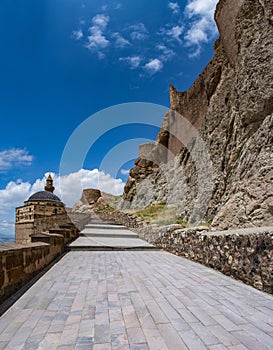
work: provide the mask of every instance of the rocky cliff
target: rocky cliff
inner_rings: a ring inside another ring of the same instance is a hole
[[[140,155],[131,171],[124,190],[122,208],[136,208],[146,206],[152,203],[166,201],[167,205],[174,205],[187,222],[194,223],[205,221],[221,229],[240,227],[270,225],[273,221],[273,66],[273,0],[220,0],[215,13],[215,19],[221,36],[214,45],[215,55],[188,91],[179,92],[170,84],[170,111],[165,115],[162,126],[155,143],[140,148]]]

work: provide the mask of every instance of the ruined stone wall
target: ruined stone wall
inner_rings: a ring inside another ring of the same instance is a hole
[[[220,271],[225,274],[240,280],[260,290],[273,294],[273,227],[243,229],[239,230],[213,232],[204,227],[200,227],[184,229],[177,229],[177,225],[170,225],[172,226],[158,227],[148,226],[139,230],[139,235],[143,238],[161,248],[171,253],[184,257]]]

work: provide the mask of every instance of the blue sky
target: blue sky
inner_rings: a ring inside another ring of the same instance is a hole
[[[130,110],[128,110],[128,122],[111,129],[104,134],[99,134],[81,167],[59,175],[62,156],[67,142],[75,130],[91,116],[111,106],[133,102],[141,102],[169,107],[168,85],[172,83],[178,90],[187,90],[213,56],[213,44],[218,35],[213,16],[217,0],[160,1],[156,0],[121,1],[81,0],[0,0],[0,40],[1,44],[0,67],[0,113],[1,117],[0,146],[0,232],[13,234],[14,208],[22,204],[31,193],[42,188],[45,174],[51,171],[57,183],[61,178],[63,186],[62,195],[64,202],[70,205],[79,197],[81,188],[96,186],[98,173],[101,180],[99,185],[102,190],[109,191],[115,187],[117,192],[121,193],[129,169],[137,155],[137,146],[144,141],[154,140],[164,113],[158,112],[157,121],[149,123],[149,116],[140,123],[129,118]],[[117,164],[114,157],[111,161],[106,156],[113,149],[121,150],[126,153],[120,158],[123,164]],[[82,185],[71,193],[71,186],[79,181]],[[101,160],[106,157],[108,168],[103,169]],[[107,123],[102,116],[101,123]],[[115,148],[123,142],[123,147]]]

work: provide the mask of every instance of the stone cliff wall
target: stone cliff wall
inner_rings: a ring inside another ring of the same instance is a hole
[[[187,92],[178,92],[170,85],[170,94],[171,110],[165,116],[154,147],[147,147],[148,153],[146,158],[142,148],[141,157],[137,159],[126,184],[121,208],[138,208],[161,200],[178,206],[179,212],[187,221],[198,221],[202,215],[191,217],[194,210],[198,207],[199,212],[205,212],[202,219],[221,229],[226,228],[270,225],[273,221],[273,194],[272,190],[273,172],[272,152],[273,148],[273,23],[273,2],[264,0],[221,0],[218,5],[215,16],[221,37],[216,41],[214,57]],[[203,154],[198,147],[198,138],[193,131],[197,131],[203,141],[202,146],[209,156],[207,169],[199,167]],[[200,182],[205,188],[206,180],[208,184],[208,190],[200,193]],[[187,127],[187,121],[195,128]]]
[[[218,3],[215,18],[218,27],[221,34],[221,41],[225,50],[227,56],[230,63],[234,66],[236,65],[236,59],[238,52],[238,44],[236,40],[236,29],[235,31],[236,24],[236,20],[240,10],[245,0],[223,0]]]

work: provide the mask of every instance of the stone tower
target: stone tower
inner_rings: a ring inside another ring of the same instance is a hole
[[[50,174],[49,174],[47,179],[46,180],[46,184],[44,188],[44,190],[52,193],[54,192],[55,188],[53,185],[53,180]]]

